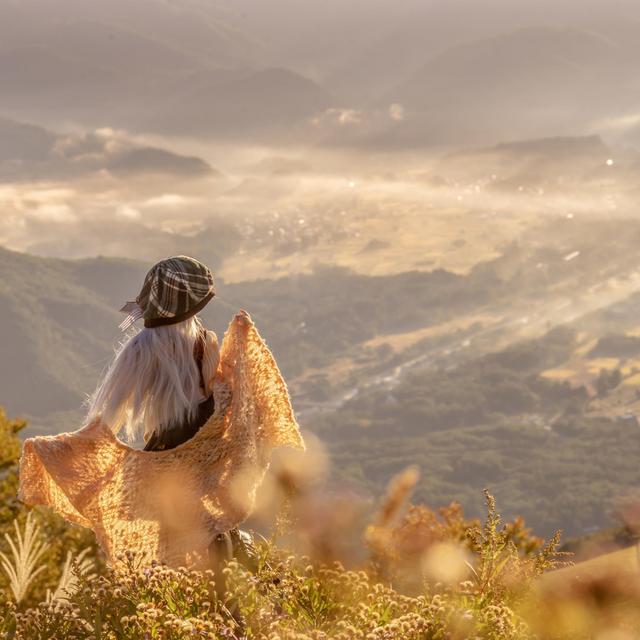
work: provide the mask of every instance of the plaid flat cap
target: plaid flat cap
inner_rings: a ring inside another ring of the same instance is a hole
[[[196,259],[186,256],[176,256],[158,262],[147,273],[141,290],[135,301],[126,303],[121,311],[130,313],[120,326],[125,331],[137,320],[144,317],[144,326],[148,328],[174,324],[184,321],[201,311],[215,295],[215,289],[213,275],[207,267]]]

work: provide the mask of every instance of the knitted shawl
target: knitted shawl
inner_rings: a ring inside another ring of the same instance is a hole
[[[283,445],[305,448],[293,413],[287,388],[272,355],[247,314],[241,311],[230,324],[223,341],[220,355],[221,365],[213,385],[215,402],[215,413],[192,439],[171,450],[150,452],[133,449],[119,440],[109,426],[97,419],[75,432],[29,439],[24,442],[20,466],[19,498],[27,504],[49,506],[70,522],[91,528],[111,564],[117,564],[129,550],[141,564],[156,560],[174,567],[199,565],[206,561],[208,547],[214,536],[239,524],[248,516],[253,506],[256,491],[267,469],[272,448]]]

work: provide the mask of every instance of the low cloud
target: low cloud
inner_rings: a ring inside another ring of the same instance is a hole
[[[404,120],[405,116],[405,111],[404,106],[398,103],[392,103],[389,108],[389,117],[394,121],[398,122]]]
[[[184,196],[179,194],[171,193],[168,193],[150,198],[142,203],[142,206],[149,207],[178,207],[187,205],[193,202],[194,198]]]
[[[131,220],[136,220],[140,218],[141,214],[139,210],[131,206],[127,205],[122,205],[116,208],[116,216],[126,219]]]
[[[69,206],[65,204],[48,204],[44,205],[41,205],[31,210],[30,214],[32,218],[41,221],[45,221],[59,223],[69,223],[77,220],[77,216],[74,214]]]
[[[366,117],[364,112],[360,110],[343,108],[331,108],[326,110],[323,114],[312,119],[312,123],[316,126],[327,125],[336,125],[341,127],[350,126],[359,126],[364,122]]]

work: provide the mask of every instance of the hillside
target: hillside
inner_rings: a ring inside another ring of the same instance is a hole
[[[37,258],[0,249],[1,290],[5,312],[3,319],[7,348],[12,356],[25,353],[15,362],[19,372],[3,370],[3,400],[12,412],[40,415],[64,409],[71,410],[79,403],[82,393],[90,391],[118,336],[118,315],[115,310],[126,300],[135,295],[148,266],[137,262],[102,258],[76,261]],[[238,308],[250,309],[260,328],[271,344],[286,374],[293,377],[309,367],[326,365],[338,355],[349,353],[361,343],[381,333],[436,322],[443,316],[472,305],[486,295],[477,289],[477,283],[446,272],[412,273],[395,276],[372,278],[337,269],[321,269],[312,275],[226,285],[220,280],[220,296],[203,313],[204,320],[222,335],[227,323]],[[372,308],[372,299],[384,293],[406,309],[404,320],[391,307]],[[31,378],[41,387],[51,387],[51,393],[31,398]],[[344,312],[337,316],[333,310],[341,308]],[[418,305],[409,309],[408,300]]]
[[[12,410],[36,415],[51,412],[73,410],[82,400],[82,393],[92,389],[89,380],[94,379],[117,334],[118,315],[103,296],[87,286],[91,281],[84,283],[78,281],[76,264],[60,260],[34,258],[0,249],[0,272],[2,276],[0,291],[3,312],[0,321],[5,338],[2,345],[3,361],[12,363],[10,367],[3,366],[1,387],[3,396]],[[142,268],[126,261],[113,262],[104,260],[105,270],[113,276],[112,282],[119,282],[132,277],[132,273],[139,277],[144,273]]]
[[[592,414],[589,395],[583,386],[576,387],[540,376],[550,366],[563,362],[575,348],[575,335],[570,329],[556,329],[541,340],[522,344],[453,366],[444,359],[432,367],[410,373],[393,387],[361,392],[334,413],[310,420],[312,425],[327,444],[335,464],[346,481],[376,494],[383,487],[383,480],[412,462],[426,470],[417,490],[419,498],[433,505],[459,500],[472,515],[477,515],[475,495],[487,486],[498,498],[508,518],[521,514],[545,536],[560,528],[570,537],[601,528],[615,521],[616,500],[637,483],[635,460],[640,453],[640,431],[636,425],[616,420],[613,416]]]

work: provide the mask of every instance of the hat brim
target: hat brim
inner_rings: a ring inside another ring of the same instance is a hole
[[[204,297],[200,302],[183,314],[171,317],[164,317],[144,319],[144,328],[152,328],[160,326],[165,326],[180,323],[192,317],[201,311],[215,295],[215,291],[212,291]]]

